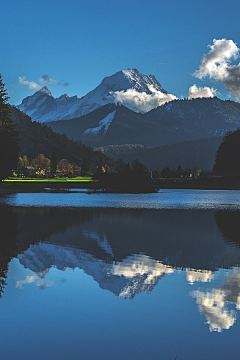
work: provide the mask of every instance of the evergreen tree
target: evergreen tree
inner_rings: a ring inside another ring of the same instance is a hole
[[[140,163],[138,159],[137,159],[133,161],[132,164],[132,171],[137,172],[135,173],[146,174],[148,171],[148,169],[144,164]]]
[[[18,133],[15,126],[14,126],[11,118],[10,107],[8,103],[8,99],[7,90],[3,87],[5,86],[0,75],[0,181],[5,178],[11,175],[13,169],[17,169],[18,159],[18,153],[19,149],[18,144]]]
[[[215,162],[213,169],[217,174],[223,174],[227,175],[234,174],[240,174],[240,128],[235,131],[226,133],[222,140],[222,141],[216,153],[216,157]]]

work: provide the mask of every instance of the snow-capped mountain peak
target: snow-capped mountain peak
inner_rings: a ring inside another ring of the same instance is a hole
[[[162,88],[160,83],[156,79],[154,75],[147,76],[142,74],[136,69],[128,69],[120,71],[113,75],[104,78],[101,84],[95,90],[99,89],[103,87],[106,90],[110,92],[120,91],[135,90],[139,92],[144,92],[147,94],[153,93],[149,90],[149,86],[155,89],[155,91],[159,91],[167,95],[167,91]]]
[[[37,94],[37,93],[41,94],[45,94],[49,96],[53,97],[51,93],[47,87],[48,86],[45,86],[43,87],[35,93]]]
[[[48,88],[45,86],[34,94],[24,99],[17,108],[24,112],[35,120],[41,122],[45,122],[59,120],[76,118],[86,114],[109,103],[115,103],[122,104],[136,112],[146,112],[176,98],[163,89],[161,85],[152,74],[149,76],[142,74],[136,69],[126,69],[118,72],[110,76],[106,77],[102,80],[101,84],[84,96],[79,99],[77,96],[69,97],[66,93],[58,98],[54,98]]]

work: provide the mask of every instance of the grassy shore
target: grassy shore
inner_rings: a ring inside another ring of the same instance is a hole
[[[91,177],[78,177],[74,178],[10,178],[5,180],[0,183],[0,194],[21,193],[44,192],[48,189],[56,190],[59,191],[67,189],[92,189],[96,188],[96,181],[93,181]]]

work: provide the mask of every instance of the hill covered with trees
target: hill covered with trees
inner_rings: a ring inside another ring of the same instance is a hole
[[[184,99],[171,101],[144,114],[134,112],[124,106],[120,106],[113,104],[108,104],[85,115],[75,119],[52,121],[48,123],[53,130],[60,133],[66,133],[69,138],[75,140],[79,140],[90,146],[96,147],[112,145],[137,144],[153,147],[174,144],[179,142],[196,140],[217,137],[222,137],[228,131],[235,131],[240,125],[240,104],[237,102],[220,100],[216,97],[214,98],[199,98],[190,100]]]
[[[64,134],[55,133],[50,127],[31,120],[31,118],[16,108],[11,106],[11,115],[13,122],[16,126],[19,134],[19,156],[23,157],[25,154],[29,160],[32,160],[40,154],[44,154],[47,158],[51,159],[53,153],[55,154],[56,160],[67,159],[70,163],[74,163],[83,168],[91,167],[94,172],[97,166],[101,166],[108,167],[111,171],[116,169],[116,164],[115,160],[107,156],[100,151],[95,152],[92,148],[85,145],[80,142],[71,140]]]
[[[101,147],[97,149],[104,152],[104,154],[115,158],[116,160],[121,159],[127,163],[137,159],[151,169],[163,168],[167,167],[176,168],[180,165],[184,168],[190,167],[191,168],[197,167],[200,169],[212,169],[214,164],[216,152],[221,142],[222,137],[215,137],[208,139],[203,139],[192,141],[185,141],[174,144],[148,148],[141,145],[120,145]]]

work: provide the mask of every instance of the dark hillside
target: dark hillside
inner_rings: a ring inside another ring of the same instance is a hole
[[[13,123],[16,124],[20,140],[19,145],[20,149],[19,156],[26,155],[30,161],[39,154],[43,153],[46,157],[51,158],[52,153],[55,153],[58,161],[64,158],[70,162],[82,166],[82,162],[88,160],[91,164],[93,169],[99,165],[108,165],[112,171],[115,167],[115,161],[102,153],[103,152],[94,152],[92,148],[78,142],[71,140],[64,134],[63,135],[55,133],[50,127],[36,122],[32,122],[30,117],[25,114],[14,107],[11,107],[11,114]]]
[[[70,138],[74,140],[79,140],[90,146],[96,147],[112,145],[137,144],[154,147],[188,141],[218,137],[223,137],[226,132],[236,130],[240,125],[240,103],[231,101],[222,101],[216,97],[190,100],[185,99],[172,101],[163,105],[144,114],[134,112],[125,107],[112,104],[106,105],[88,114],[75,119],[58,121],[47,123],[55,132],[64,133]]]
[[[108,146],[99,148],[105,154],[113,157],[117,160],[121,158],[124,162],[129,163],[136,159],[147,166],[151,169],[154,169],[167,167],[176,168],[180,165],[184,168],[188,167],[192,168],[197,167],[200,169],[212,169],[214,164],[216,152],[220,144],[222,137],[214,137],[209,139],[203,139],[192,141],[186,141],[173,144],[150,148],[139,145]]]

